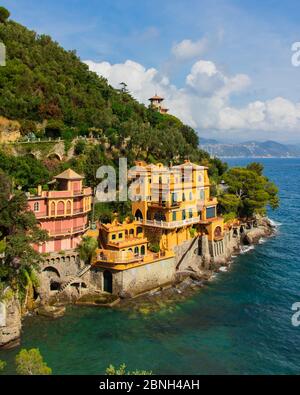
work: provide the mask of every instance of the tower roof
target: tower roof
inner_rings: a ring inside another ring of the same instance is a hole
[[[159,96],[156,94],[148,100],[151,100],[149,101],[158,100],[162,100],[160,101],[164,100],[164,98]]]
[[[53,178],[55,179],[59,179],[76,180],[80,180],[84,178],[84,177],[80,175],[73,170],[72,169],[68,169],[58,175]]]

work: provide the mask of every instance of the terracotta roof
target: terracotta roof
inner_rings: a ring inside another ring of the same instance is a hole
[[[84,178],[84,177],[80,175],[73,170],[72,169],[68,169],[58,175],[53,178],[56,179],[62,179],[75,180],[79,180]]]

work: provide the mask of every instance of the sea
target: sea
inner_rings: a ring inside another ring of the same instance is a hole
[[[69,306],[65,317],[55,320],[33,316],[26,317],[24,321],[21,346],[14,350],[0,351],[0,359],[7,361],[7,367],[3,374],[15,373],[14,358],[21,348],[38,348],[54,374],[103,374],[110,364],[117,366],[124,362],[130,370],[149,370],[156,374],[225,374],[300,374],[300,327],[292,305],[300,301],[300,159],[270,159],[254,159],[264,164],[266,175],[280,187],[280,209],[268,213],[277,228],[276,236],[263,241],[253,249],[245,249],[241,255],[234,257],[231,267],[216,274],[213,280],[193,296],[177,304],[171,309],[166,307],[147,314],[126,310]],[[243,166],[254,160],[248,159],[226,159],[230,166]]]

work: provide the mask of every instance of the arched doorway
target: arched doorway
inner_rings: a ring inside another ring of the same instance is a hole
[[[109,270],[105,270],[103,274],[104,284],[104,291],[110,293],[112,293],[113,288],[112,281],[112,274]]]
[[[143,216],[141,211],[138,209],[135,213],[135,217],[138,219],[143,220]]]
[[[220,226],[217,226],[214,231],[214,237],[217,238],[222,236],[222,230]]]

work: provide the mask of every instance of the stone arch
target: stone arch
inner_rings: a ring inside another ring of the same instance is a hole
[[[26,154],[25,157],[31,158],[38,159],[38,155],[37,154],[33,152],[30,152]]]
[[[48,266],[44,268],[42,272],[47,274],[48,273],[56,275],[59,279],[61,276],[57,268],[56,268],[52,266]]]
[[[135,217],[138,219],[143,220],[143,215],[141,211],[142,210],[137,209],[135,213]]]
[[[46,157],[51,160],[55,160],[62,161],[62,159],[61,155],[55,152],[53,153],[51,153]]]

